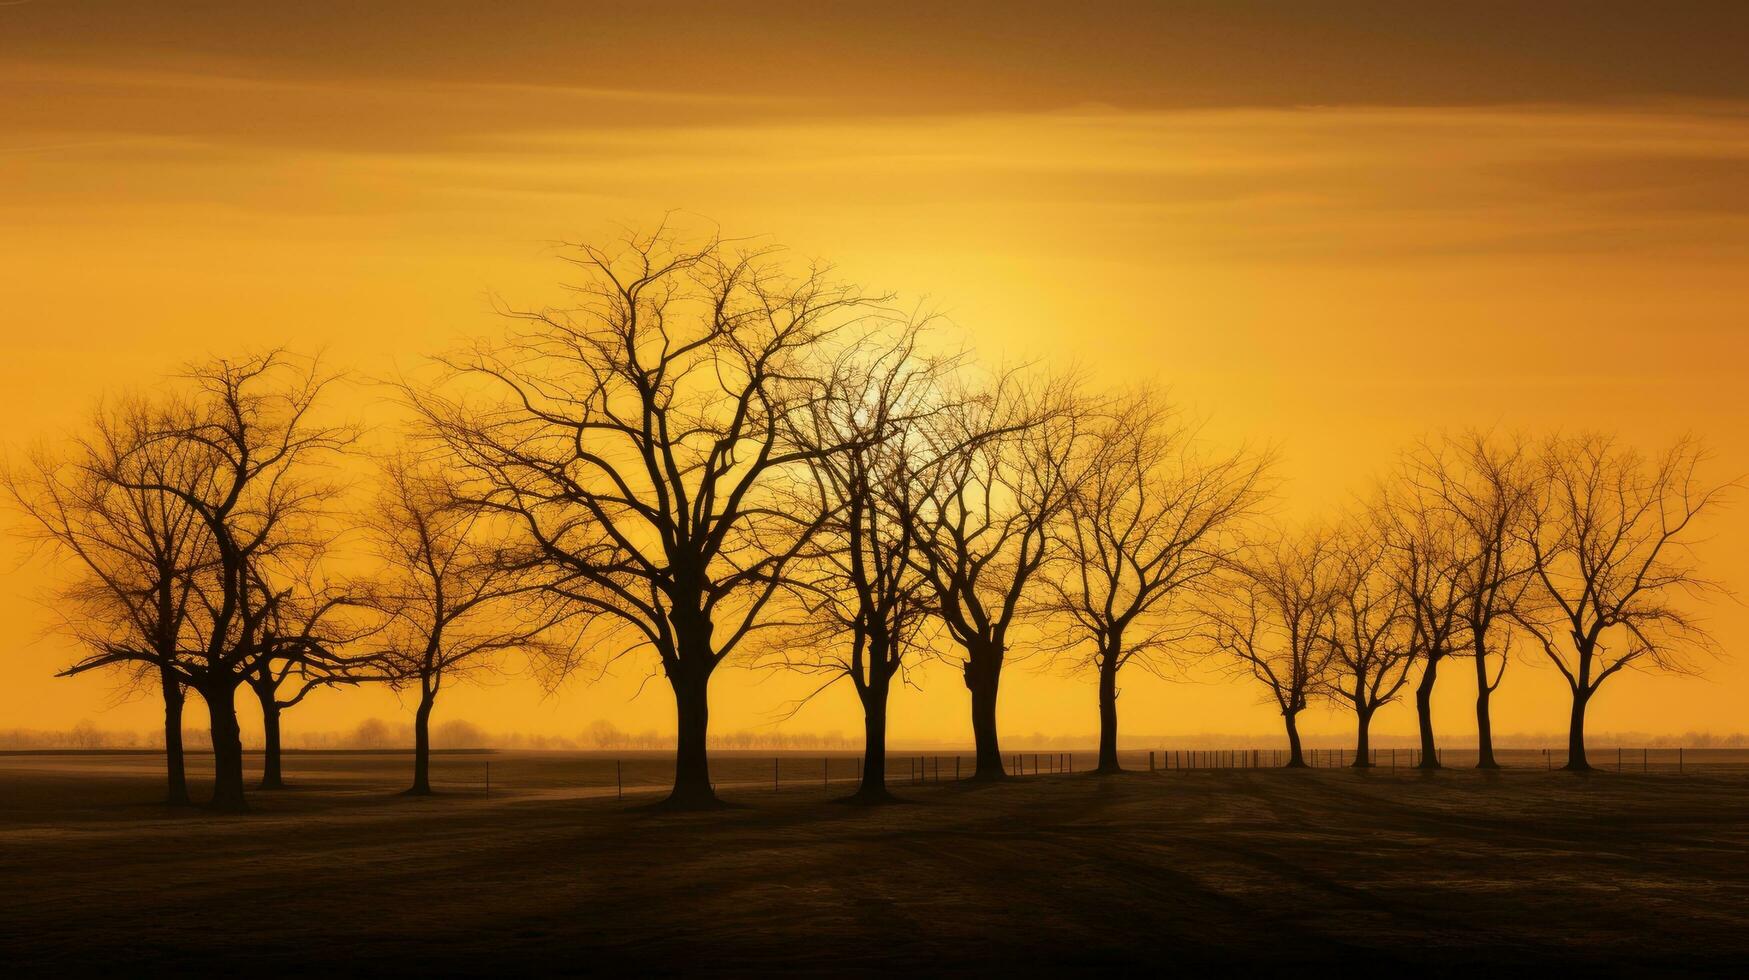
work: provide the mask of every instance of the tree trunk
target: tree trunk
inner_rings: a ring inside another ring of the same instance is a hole
[[[1284,712],[1284,719],[1289,745],[1290,754],[1285,768],[1304,768],[1305,764],[1300,737],[1297,728],[1297,712]]]
[[[1370,756],[1370,723],[1376,707],[1365,707],[1357,706],[1357,736],[1355,756],[1352,766],[1356,768],[1367,768],[1371,767]]]
[[[1121,773],[1122,769],[1118,761],[1117,748],[1118,719],[1116,699],[1117,659],[1113,651],[1107,650],[1101,661],[1099,673],[1099,717],[1100,723],[1099,754],[1096,772],[1103,774]]]
[[[1001,655],[998,650],[971,651],[964,669],[964,678],[971,695],[971,713],[976,755],[973,779],[982,781],[997,780],[1006,777],[997,730],[997,701],[1000,681]]]
[[[1479,638],[1475,650],[1477,685],[1476,712],[1478,748],[1477,769],[1496,769],[1500,768],[1494,756],[1491,725],[1491,690],[1489,685],[1485,646]]]
[[[430,751],[429,723],[436,695],[434,691],[423,691],[415,716],[415,739],[414,774],[412,786],[406,791],[408,795],[429,795],[431,791],[429,779]]]
[[[170,669],[161,669],[160,674],[165,717],[164,728],[167,781],[166,804],[174,806],[185,806],[190,803],[185,770],[185,758],[182,737],[182,722],[186,693],[176,675]]]
[[[679,664],[669,676],[675,694],[677,714],[677,746],[674,785],[665,805],[681,809],[706,809],[720,805],[710,781],[707,748],[708,718],[708,684],[712,664],[700,668],[695,660]]]
[[[1589,771],[1584,735],[1585,714],[1591,692],[1579,687],[1574,692],[1569,733],[1568,760],[1564,768],[1571,771]]]
[[[1432,719],[1431,699],[1436,681],[1439,656],[1429,656],[1416,692],[1416,703],[1418,716],[1421,756],[1418,768],[1427,769],[1440,769],[1434,738]]]
[[[235,707],[235,688],[226,686],[200,692],[207,703],[209,711],[214,764],[214,780],[212,797],[209,805],[212,809],[225,812],[243,812],[248,809],[244,794],[242,745]]]
[[[281,729],[280,720],[281,710],[274,691],[255,688],[261,706],[263,730],[263,773],[259,786],[262,790],[285,789],[281,763]]]
[[[850,799],[860,802],[873,803],[892,801],[893,797],[886,787],[885,767],[886,755],[887,705],[890,681],[876,677],[866,689],[860,692],[865,716],[865,744],[861,780],[858,790]],[[878,673],[882,668],[877,664],[874,669]]]

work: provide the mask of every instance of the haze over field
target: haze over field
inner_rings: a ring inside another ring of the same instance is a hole
[[[1158,380],[1210,421],[1211,436],[1279,448],[1284,517],[1319,515],[1358,493],[1415,436],[1442,427],[1609,430],[1651,450],[1692,431],[1714,447],[1716,479],[1749,471],[1749,338],[1749,80],[1739,60],[1749,16],[1740,4],[1684,5],[1683,16],[1631,4],[1471,4],[1446,12],[1355,2],[1290,13],[1266,4],[1119,5],[1091,21],[1053,4],[898,8],[875,16],[832,5],[765,5],[754,15],[681,4],[634,22],[605,14],[578,31],[565,4],[168,4],[44,1],[0,6],[0,87],[26,97],[0,100],[0,263],[7,300],[0,340],[0,440],[11,450],[79,424],[103,393],[151,384],[189,360],[288,343],[357,373],[333,410],[388,429],[396,417],[373,378],[417,369],[425,356],[499,329],[491,296],[522,307],[557,301],[568,275],[549,243],[599,239],[677,208],[836,262],[844,277],[941,309],[985,359],[1077,361],[1102,382]],[[155,699],[115,706],[111,678],[52,679],[76,654],[33,598],[45,573],[10,536],[0,546],[0,728],[153,727]],[[445,713],[487,729],[574,735],[599,718],[628,731],[673,729],[671,698],[630,660],[548,698],[526,677],[448,692]],[[1708,663],[1704,677],[1627,676],[1593,706],[1593,731],[1740,730],[1749,661]],[[1199,673],[1176,685],[1137,673],[1124,684],[1126,729],[1138,732],[1275,731],[1275,714],[1250,687]],[[1015,669],[1003,684],[1002,731],[1078,735],[1097,724],[1089,680]],[[894,694],[893,739],[964,743],[966,692],[949,664]],[[1499,732],[1560,731],[1566,686],[1521,647],[1494,704]],[[764,727],[809,681],[729,669],[711,685],[716,731]],[[1749,589],[1749,506],[1713,517],[1701,556],[1713,578]],[[398,710],[384,691],[317,693],[287,723],[315,731],[342,729]],[[858,729],[855,700],[840,688],[783,724],[786,730]],[[1470,732],[1470,679],[1454,669],[1438,694],[1442,738]],[[1705,612],[1727,655],[1749,642],[1749,611],[1722,601]],[[1399,703],[1379,715],[1381,734],[1411,733],[1413,709]],[[1347,733],[1352,720],[1330,712],[1307,729]],[[1264,10],[1294,29],[1257,32]]]

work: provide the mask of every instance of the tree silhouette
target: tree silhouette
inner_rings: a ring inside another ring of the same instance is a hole
[[[1455,515],[1438,500],[1407,478],[1384,489],[1374,511],[1387,521],[1384,537],[1391,558],[1385,566],[1395,585],[1407,599],[1414,649],[1422,670],[1415,694],[1421,756],[1418,767],[1433,770],[1440,767],[1433,724],[1432,699],[1441,664],[1456,651],[1463,638],[1465,598],[1463,569],[1468,557],[1461,553],[1462,527]]]
[[[1357,731],[1354,767],[1370,767],[1370,725],[1376,710],[1395,699],[1406,683],[1416,654],[1409,600],[1386,570],[1390,549],[1383,539],[1389,532],[1389,523],[1371,516],[1348,525],[1333,543],[1336,568],[1325,638],[1330,650],[1329,669],[1320,677],[1327,695],[1351,708],[1356,715]]]
[[[263,722],[263,771],[260,790],[284,789],[282,758],[282,715],[319,688],[341,684],[354,684],[369,678],[374,659],[366,654],[348,655],[347,649],[375,631],[373,625],[344,617],[369,601],[349,588],[329,582],[322,568],[325,541],[280,541],[277,546],[259,549],[250,560],[248,574],[252,584],[240,606],[240,627],[248,647],[254,651],[244,680],[258,700]]]
[[[917,429],[943,410],[938,381],[947,364],[918,354],[921,328],[915,324],[875,333],[846,350],[832,376],[829,395],[792,419],[797,444],[818,449],[812,468],[822,511],[829,515],[792,578],[792,589],[811,628],[805,642],[783,645],[773,656],[781,666],[827,676],[815,693],[846,677],[854,688],[864,714],[864,759],[855,802],[878,803],[893,799],[886,786],[886,741],[889,699],[893,685],[920,647],[919,634],[929,614],[927,583],[919,568],[915,527],[903,516],[916,512],[924,492],[929,446]]]
[[[1331,655],[1326,631],[1335,599],[1338,571],[1337,558],[1327,532],[1313,531],[1295,537],[1280,533],[1274,546],[1254,547],[1224,574],[1220,590],[1205,607],[1207,630],[1215,650],[1227,656],[1234,670],[1262,682],[1283,719],[1289,744],[1288,768],[1305,766],[1297,722],[1298,714],[1306,708],[1310,696],[1321,688]]]
[[[76,572],[58,591],[64,626],[88,653],[61,672],[64,677],[111,666],[127,669],[130,681],[156,685],[163,700],[167,780],[166,801],[175,806],[189,803],[182,740],[184,681],[178,666],[181,651],[191,642],[195,573],[211,560],[211,540],[193,508],[174,492],[140,488],[152,484],[190,486],[206,478],[207,455],[157,437],[182,408],[132,396],[98,409],[89,427],[63,453],[39,446],[20,468],[6,468],[4,486],[30,520],[34,537],[74,564]]]
[[[1047,611],[1066,620],[1075,666],[1097,675],[1100,724],[1098,773],[1121,772],[1117,754],[1119,674],[1133,661],[1157,673],[1166,648],[1190,635],[1185,625],[1166,614],[1171,603],[1212,575],[1236,546],[1236,525],[1260,503],[1265,460],[1241,452],[1215,454],[1200,445],[1198,429],[1187,422],[1155,392],[1143,390],[1107,407],[1096,427],[1061,523],[1062,561],[1047,580],[1054,594]]]
[[[384,568],[375,581],[374,600],[386,617],[375,661],[392,684],[411,687],[417,695],[414,723],[414,773],[409,795],[430,794],[430,720],[439,693],[447,683],[498,671],[504,653],[518,649],[558,651],[544,640],[571,612],[549,591],[528,549],[517,547],[514,525],[461,501],[452,478],[439,463],[397,455],[383,466],[381,491],[364,524]]]
[[[932,608],[962,656],[962,675],[970,696],[976,758],[973,779],[990,780],[1005,776],[997,728],[997,705],[1002,671],[1009,652],[1011,631],[1030,599],[1029,590],[1054,545],[1054,527],[1073,493],[1073,462],[1084,419],[1075,385],[1067,379],[1025,378],[1010,371],[981,388],[953,395],[947,408],[919,430],[925,434],[928,463],[922,492],[900,517],[916,532],[916,564],[929,583]]]
[[[767,611],[790,565],[825,515],[793,512],[794,486],[810,484],[809,464],[834,448],[795,445],[789,419],[825,395],[818,351],[825,340],[851,323],[884,316],[875,297],[831,280],[823,267],[786,275],[773,248],[743,248],[715,240],[688,247],[662,229],[609,252],[583,243],[570,260],[585,274],[576,308],[511,314],[521,324],[504,342],[446,360],[451,384],[412,397],[465,478],[459,489],[471,505],[512,519],[554,572],[552,590],[577,604],[604,630],[654,652],[676,698],[678,734],[672,806],[714,806],[707,759],[708,685],[713,671],[754,632],[771,624]],[[485,396],[456,392],[467,379],[485,383]]]
[[[1660,456],[1649,458],[1603,434],[1549,438],[1539,455],[1539,489],[1522,537],[1532,555],[1536,600],[1515,611],[1515,618],[1530,632],[1570,686],[1572,696],[1567,767],[1577,772],[1589,769],[1584,738],[1586,708],[1604,681],[1628,667],[1682,672],[1691,668],[1683,656],[1684,648],[1713,649],[1712,638],[1679,600],[1719,588],[1699,575],[1691,552],[1695,520],[1718,505],[1735,483],[1708,484],[1697,473],[1708,456],[1694,439],[1681,439]]]

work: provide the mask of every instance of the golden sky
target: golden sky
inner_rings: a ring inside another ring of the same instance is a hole
[[[1741,4],[1503,3],[1152,4],[763,4],[757,14],[701,2],[580,13],[571,2],[163,3],[0,0],[0,439],[9,451],[75,424],[103,392],[152,382],[188,359],[285,342],[370,378],[492,329],[491,296],[528,306],[559,299],[553,239],[598,239],[678,208],[836,262],[845,276],[942,309],[986,356],[1079,361],[1104,379],[1157,379],[1212,421],[1216,436],[1279,447],[1289,512],[1313,517],[1359,493],[1407,439],[1442,426],[1611,429],[1649,448],[1693,430],[1715,447],[1719,479],[1749,471],[1749,73],[1741,54],[1749,7]],[[43,571],[0,543],[0,727],[153,726],[151,701],[118,706],[105,679],[51,679],[71,654],[34,600]],[[628,729],[671,728],[669,695],[658,682],[633,699],[647,663],[624,664],[602,682],[543,698],[530,681],[448,692],[438,714],[494,728],[574,734],[599,717]],[[1594,703],[1590,730],[1743,731],[1749,663],[1738,657],[1693,678],[1621,676]],[[1126,732],[1274,732],[1277,719],[1240,683],[1168,683],[1134,673],[1120,703]],[[1092,681],[1018,669],[1005,675],[1003,731],[1078,734],[1096,729]],[[894,700],[894,738],[967,738],[965,691],[953,669],[934,668]],[[1521,660],[1496,697],[1497,732],[1561,731],[1566,690],[1554,670]],[[758,728],[802,683],[730,669],[713,682],[713,728]],[[1739,591],[1749,590],[1749,500],[1710,523],[1708,569]],[[334,729],[399,710],[385,692],[320,695],[288,716],[289,729]],[[1437,720],[1455,738],[1469,731],[1470,673],[1448,664]],[[858,730],[847,690],[807,708],[787,728]],[[1726,602],[1707,611],[1727,653],[1749,641],[1749,611]],[[380,391],[360,383],[337,406],[364,421],[382,417]],[[1410,710],[1382,712],[1379,733],[1411,731]],[[1308,730],[1348,731],[1348,717],[1319,715]]]

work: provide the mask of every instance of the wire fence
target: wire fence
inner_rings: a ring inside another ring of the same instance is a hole
[[[1594,770],[1647,773],[1675,773],[1730,770],[1749,771],[1749,751],[1738,749],[1709,749],[1629,747],[1586,748],[1586,763]],[[1243,749],[1235,750],[1156,750],[1148,753],[1148,768],[1152,771],[1285,767],[1289,757],[1287,749]],[[1419,748],[1371,749],[1366,755],[1366,766],[1357,765],[1358,753],[1350,749],[1308,749],[1303,751],[1303,763],[1312,768],[1424,769],[1425,753]],[[1571,760],[1568,748],[1497,748],[1492,752],[1496,768],[1564,770]],[[1479,768],[1480,754],[1476,749],[1453,750],[1435,749],[1432,768]]]
[[[585,791],[622,797],[671,788],[674,769],[670,753],[642,752],[623,756],[607,756],[591,753],[505,753],[489,759],[432,757],[429,780],[433,792],[488,795],[493,791]],[[710,757],[711,782],[719,788],[787,790],[807,787],[826,788],[862,783],[864,760],[860,754],[759,753],[737,752]],[[886,756],[885,783],[897,786],[970,780],[977,770],[974,754],[900,753]],[[1003,757],[1004,774],[1015,777],[1075,773],[1076,755],[1068,752],[1009,753]]]
[[[444,794],[475,794],[490,797],[492,790],[492,760],[446,760],[434,759],[431,764],[428,781],[433,792]]]

